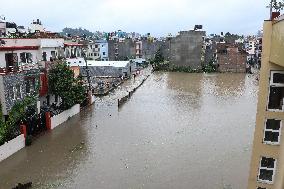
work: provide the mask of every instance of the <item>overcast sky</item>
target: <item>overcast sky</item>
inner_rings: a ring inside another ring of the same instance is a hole
[[[134,31],[143,34],[150,32],[153,36],[162,36],[170,33],[175,34],[179,31],[193,29],[195,24],[202,24],[207,34],[214,33],[226,32],[242,34],[256,34],[258,30],[262,28],[263,20],[269,18],[269,10],[265,8],[270,0],[1,0],[0,11],[0,15],[5,15],[6,20],[15,22],[20,25],[28,26],[33,19],[39,18],[47,29],[53,31],[60,31],[65,27],[82,27],[94,31],[104,31],[108,32],[120,29],[124,31],[130,32]]]

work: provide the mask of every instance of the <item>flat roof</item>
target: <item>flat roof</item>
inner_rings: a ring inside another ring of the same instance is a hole
[[[88,66],[103,66],[108,67],[106,66],[117,67],[125,67],[131,62],[127,61],[100,61],[88,60],[87,63]]]

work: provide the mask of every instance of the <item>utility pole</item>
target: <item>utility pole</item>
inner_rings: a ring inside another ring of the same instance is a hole
[[[86,52],[82,52],[84,53],[84,59],[86,63],[86,69],[85,67],[87,75],[88,87],[88,92],[90,92],[92,90],[90,78],[89,70],[87,62]]]

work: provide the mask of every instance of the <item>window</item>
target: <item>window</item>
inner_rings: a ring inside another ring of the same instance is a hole
[[[276,160],[272,158],[262,157],[260,163],[258,176],[258,180],[259,182],[263,182],[269,184],[273,184],[274,174],[275,176],[276,164]]]
[[[271,119],[267,119],[266,121],[264,133],[264,137],[263,139],[264,143],[271,144],[279,144],[280,142],[281,125],[281,121],[279,120]]]
[[[271,71],[270,82],[270,89],[269,94],[268,109],[271,110],[283,110],[283,106],[284,90],[284,72],[282,71]]]
[[[26,80],[26,92],[28,95],[31,91],[31,90],[30,87],[31,89],[30,82],[29,80]]]
[[[54,60],[56,57],[56,52],[55,51],[51,51],[51,56]]]
[[[107,53],[103,52],[103,56],[104,55]]]
[[[20,61],[23,63],[32,63],[32,54],[30,53],[22,52],[24,53],[20,53]]]
[[[47,54],[48,53],[44,52],[42,54],[42,59],[43,61],[47,61]]]
[[[16,85],[17,86],[13,87],[14,95],[14,99],[20,99],[22,97],[21,92],[21,88],[20,84],[16,84]]]
[[[98,45],[95,45],[95,48],[98,48]]]
[[[12,96],[14,100],[15,99],[14,90],[15,92],[14,87],[9,87],[8,90],[9,95],[11,98]]]
[[[17,66],[18,58],[17,53],[6,53],[5,55],[6,67],[15,66]]]
[[[277,72],[275,71],[271,71],[270,85],[277,86],[279,86],[284,87],[284,72],[282,71],[283,72],[279,71]]]

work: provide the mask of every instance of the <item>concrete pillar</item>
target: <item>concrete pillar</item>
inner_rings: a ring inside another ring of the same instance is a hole
[[[51,117],[50,112],[46,112],[45,114],[46,122],[46,126],[47,130],[51,130]]]
[[[27,135],[27,132],[26,125],[22,124],[21,126],[20,124],[20,128],[21,134],[24,134],[25,139]]]

